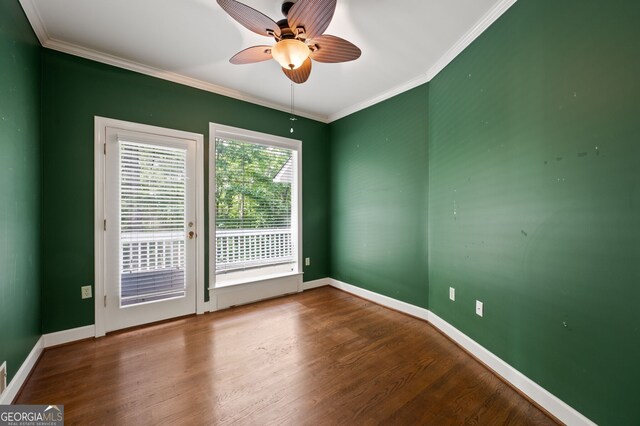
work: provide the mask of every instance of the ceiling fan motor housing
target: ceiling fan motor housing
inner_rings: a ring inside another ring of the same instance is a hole
[[[286,18],[288,15],[288,13],[291,8],[295,3],[295,0],[285,0],[282,5],[281,11]]]
[[[293,31],[289,26],[288,20],[287,19],[283,19],[277,22],[277,24],[281,31],[280,39],[291,39],[296,38],[296,36]]]

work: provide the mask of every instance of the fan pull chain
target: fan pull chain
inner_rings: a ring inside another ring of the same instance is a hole
[[[290,118],[291,124],[290,133],[294,133],[294,126],[293,128],[294,122],[298,119],[295,117],[294,102],[294,85],[292,81],[291,83],[291,114]]]

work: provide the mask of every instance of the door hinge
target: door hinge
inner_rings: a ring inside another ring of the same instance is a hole
[[[103,228],[105,232],[107,229],[107,222],[105,218],[103,222]]]
[[[107,295],[104,295],[104,300],[103,298],[104,302],[104,307],[108,306],[107,305]]]
[[[103,146],[103,152],[105,156],[106,154],[106,143],[104,143]]]

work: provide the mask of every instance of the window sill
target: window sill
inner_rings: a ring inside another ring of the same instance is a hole
[[[289,272],[285,273],[281,273],[262,276],[258,278],[252,277],[234,280],[230,280],[223,283],[218,283],[213,287],[209,287],[209,290],[213,290],[230,287],[238,286],[248,284],[253,284],[280,278],[302,275],[304,274],[301,272]]]

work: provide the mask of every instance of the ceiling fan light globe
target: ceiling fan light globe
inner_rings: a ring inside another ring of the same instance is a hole
[[[290,69],[297,69],[305,62],[311,53],[307,45],[300,40],[292,39],[283,39],[274,45],[271,50],[271,55],[283,68]]]

